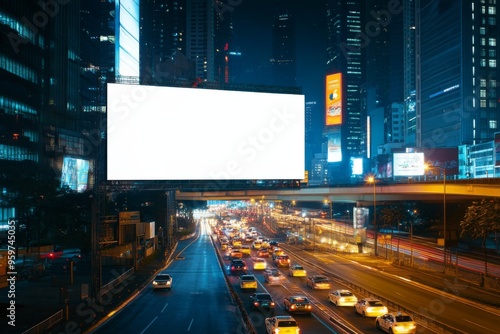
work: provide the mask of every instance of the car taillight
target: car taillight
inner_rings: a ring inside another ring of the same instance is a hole
[[[275,303],[273,302],[272,301],[270,305],[272,306],[275,306]]]

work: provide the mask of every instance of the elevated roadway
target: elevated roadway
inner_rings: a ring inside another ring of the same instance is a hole
[[[443,201],[444,196],[448,202],[500,197],[500,179],[496,178],[482,180],[452,180],[427,182],[386,184],[381,183],[351,186],[327,187],[306,187],[299,189],[270,189],[248,190],[224,190],[194,191],[176,190],[176,200],[195,200],[199,201],[214,200],[257,200],[264,199],[268,201],[312,201],[317,202],[327,199],[331,201],[351,203],[360,202],[371,202],[375,191],[377,201],[405,201],[410,200],[436,202]]]

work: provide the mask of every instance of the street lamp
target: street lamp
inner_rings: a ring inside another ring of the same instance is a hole
[[[366,181],[370,184],[373,184],[373,197],[374,217],[374,252],[375,256],[379,256],[378,255],[377,246],[378,248],[377,241],[378,241],[377,230],[376,210],[376,180],[374,176],[369,176]]]
[[[443,226],[444,246],[444,252],[443,256],[444,262],[444,273],[446,273],[447,265],[447,257],[446,238],[447,231],[446,216],[446,168],[442,168],[443,172]]]
[[[446,166],[442,167],[438,166],[431,166],[427,165],[426,164],[425,169],[429,169],[436,168],[443,171],[443,265],[444,273],[446,273],[447,265],[447,247],[446,249],[447,243],[446,244],[447,234],[446,212]]]
[[[330,218],[328,219],[332,220],[333,219],[332,206],[332,200],[331,202],[328,198],[324,200],[324,204],[327,205],[329,205],[329,216]]]

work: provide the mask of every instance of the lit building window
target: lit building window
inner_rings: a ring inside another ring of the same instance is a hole
[[[489,67],[494,68],[495,68],[497,63],[496,64],[496,59],[490,59],[489,62]]]

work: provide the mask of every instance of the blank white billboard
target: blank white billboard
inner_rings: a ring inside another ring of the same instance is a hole
[[[305,164],[304,158],[305,140],[305,102],[304,95],[215,90],[195,88],[183,88],[113,84],[107,84],[107,180],[254,180],[281,179],[299,180],[304,178]]]
[[[393,164],[394,176],[416,176],[424,174],[425,168],[424,153],[393,153]]]

